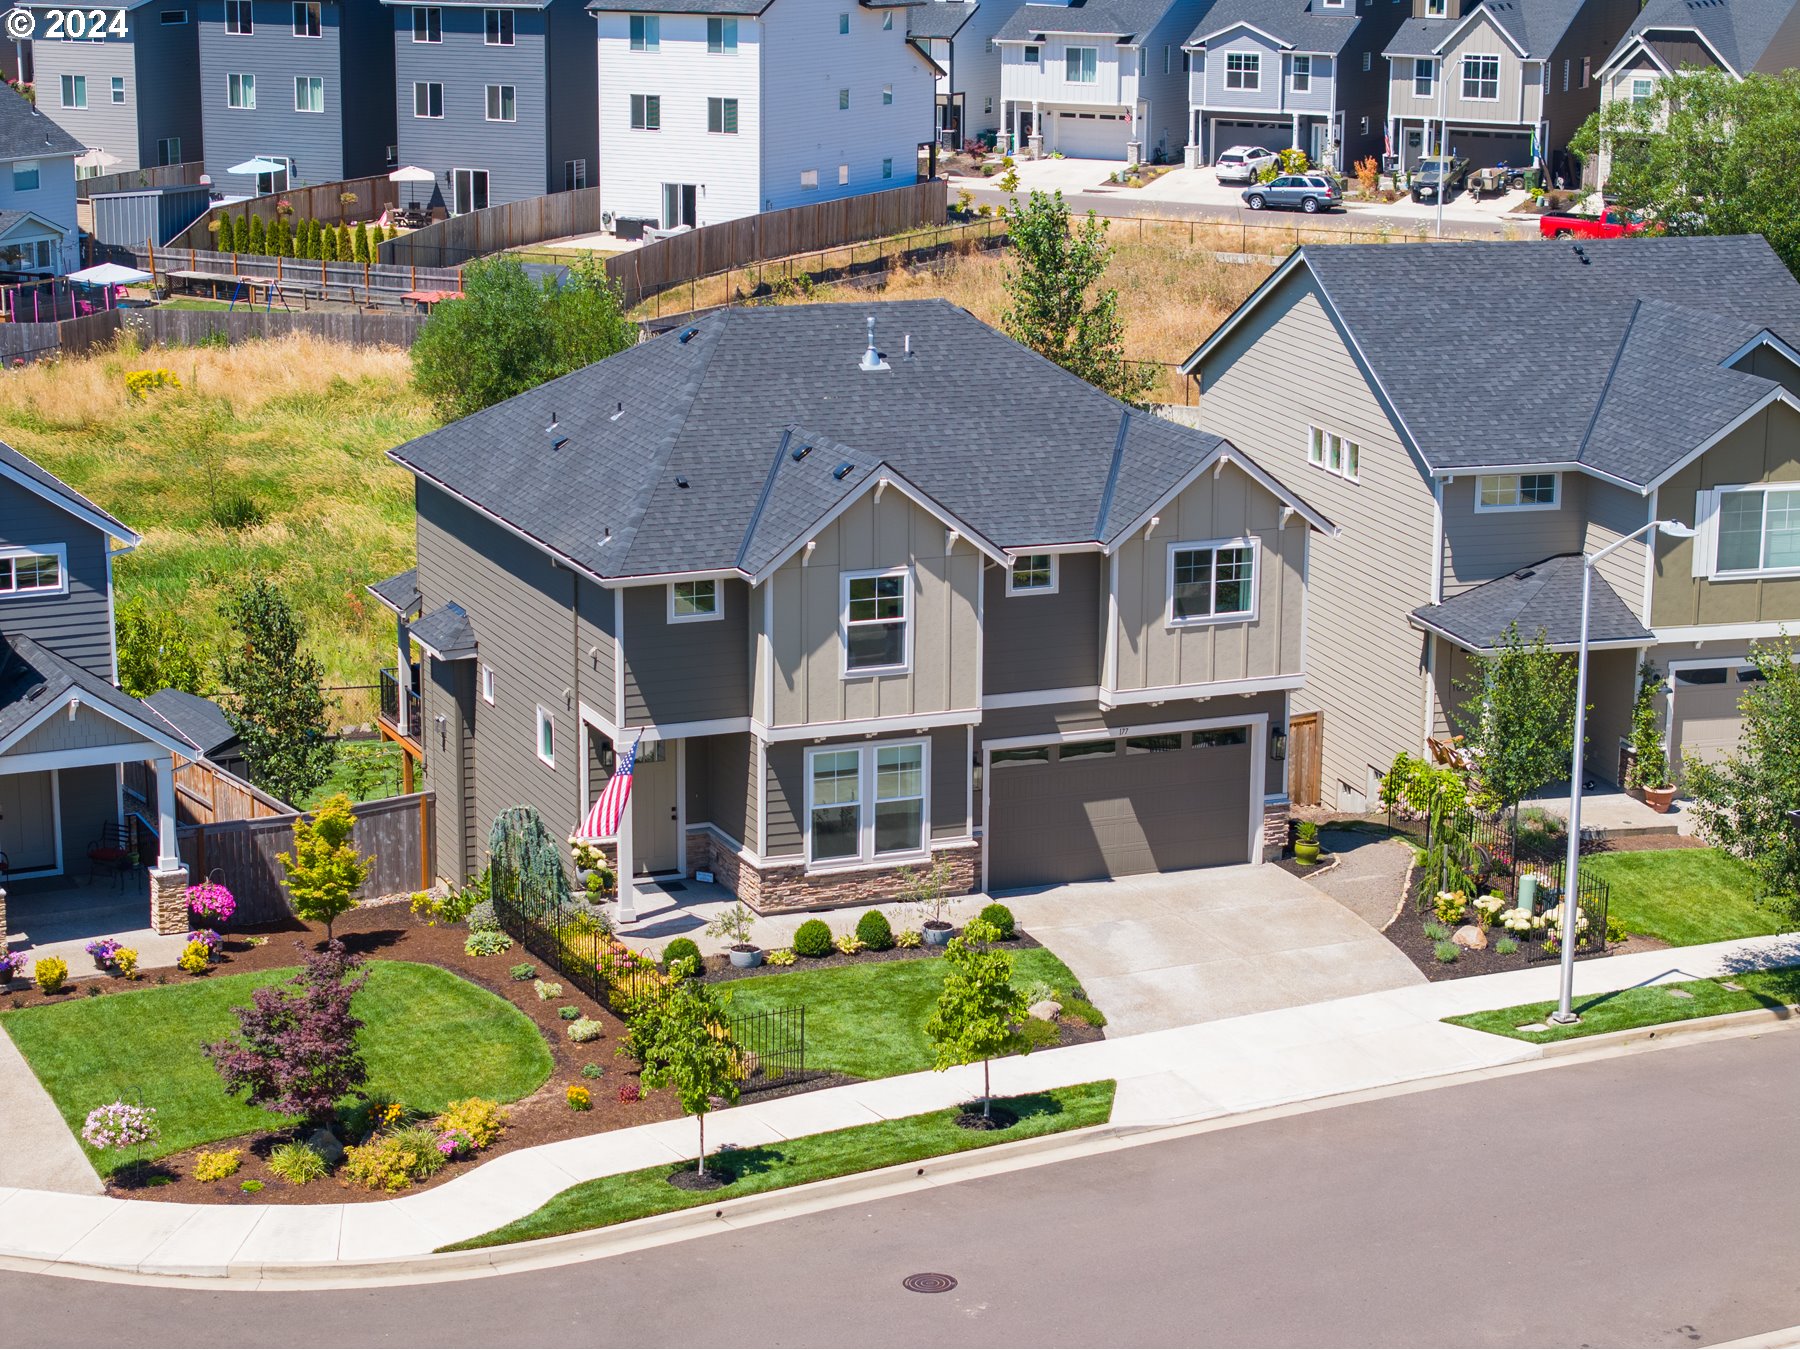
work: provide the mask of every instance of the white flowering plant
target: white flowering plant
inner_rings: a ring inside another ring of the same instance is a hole
[[[1563,908],[1560,904],[1547,911],[1542,917],[1544,926],[1551,932],[1560,936],[1563,930]],[[1575,930],[1578,939],[1587,932],[1589,925],[1588,917],[1583,909],[1575,908]]]
[[[1484,922],[1491,925],[1498,921],[1498,917],[1507,907],[1507,902],[1503,896],[1496,894],[1489,894],[1475,898],[1473,902],[1474,907]]]
[[[116,1101],[93,1109],[88,1115],[81,1131],[81,1138],[93,1149],[126,1148],[150,1142],[159,1137],[154,1108]]]

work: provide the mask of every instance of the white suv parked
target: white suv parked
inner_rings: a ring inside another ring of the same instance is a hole
[[[1258,146],[1237,146],[1224,151],[1215,162],[1216,181],[1222,184],[1230,182],[1250,183],[1255,181],[1264,168],[1279,167],[1279,155],[1274,151]]]

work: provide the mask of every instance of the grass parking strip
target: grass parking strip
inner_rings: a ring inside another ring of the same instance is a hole
[[[1549,1001],[1445,1018],[1445,1022],[1536,1044],[1542,1044],[1736,1012],[1789,1007],[1800,1001],[1800,965],[1707,979],[1635,987],[1589,996],[1573,1004],[1582,1022],[1565,1028],[1546,1021],[1558,1004]],[[1522,1029],[1534,1025],[1545,1029],[1532,1031]]]
[[[1109,1120],[1117,1083],[1107,1080],[995,1101],[1018,1119],[1007,1130],[965,1130],[954,1124],[961,1107],[819,1134],[757,1148],[722,1148],[708,1158],[708,1167],[732,1178],[728,1185],[708,1192],[694,1193],[670,1185],[669,1177],[682,1168],[668,1164],[582,1183],[557,1195],[538,1210],[500,1228],[439,1250],[467,1250],[556,1236],[895,1165],[1102,1124]]]

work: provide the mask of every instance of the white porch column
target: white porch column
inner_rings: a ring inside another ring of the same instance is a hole
[[[159,851],[156,865],[157,871],[172,871],[182,866],[177,847],[177,825],[175,788],[172,756],[164,755],[154,760],[158,811]]]
[[[408,624],[404,616],[398,616],[397,621],[397,662],[395,670],[397,693],[396,728],[401,735],[416,736],[419,732],[410,726],[407,692],[410,687],[411,677],[410,644]]]
[[[616,848],[618,879],[618,906],[617,919],[620,924],[635,922],[636,918],[633,872],[634,865],[632,820],[634,803],[628,800],[620,820],[616,840]]]

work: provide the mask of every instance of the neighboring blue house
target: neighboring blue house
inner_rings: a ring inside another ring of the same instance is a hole
[[[58,275],[79,267],[79,236],[76,216],[75,157],[84,151],[83,144],[10,88],[0,88],[0,279],[14,281]]]
[[[32,57],[38,108],[88,148],[103,151],[111,159],[95,172],[119,172],[199,160],[202,151],[197,30],[192,0],[136,0],[106,9],[107,22],[99,35],[84,32],[82,41],[55,40],[54,34],[67,26],[74,11],[50,0],[19,0],[36,18]]]
[[[386,0],[392,11],[398,157],[400,164],[430,169],[438,176],[433,199],[456,213],[598,184],[598,130],[594,23],[581,0],[546,0],[506,5],[450,0],[425,5]],[[403,200],[416,188],[402,185]],[[428,196],[419,184],[418,200]]]
[[[206,169],[215,185],[238,195],[283,190],[295,185],[324,183],[385,172],[395,153],[393,85],[394,63],[387,14],[377,0],[197,0],[200,87]],[[229,172],[232,166],[259,158],[287,165],[286,171],[256,176]]]

